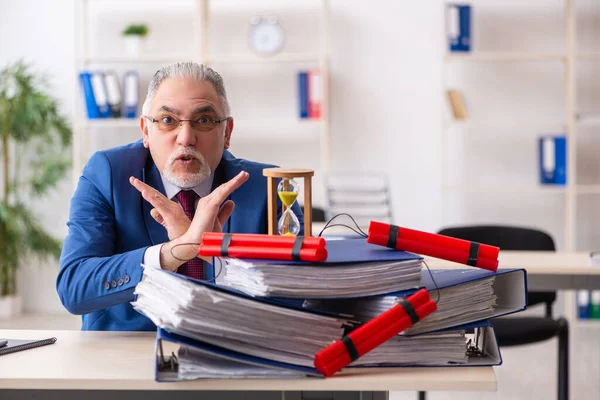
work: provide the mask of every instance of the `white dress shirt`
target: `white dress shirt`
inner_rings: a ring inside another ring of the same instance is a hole
[[[143,262],[147,267],[160,268],[160,250],[164,242],[147,248],[144,254]],[[211,191],[214,175],[212,173],[207,179],[195,187],[193,189],[200,198],[208,195]],[[165,180],[161,175],[162,182],[165,189],[166,197],[178,203],[176,196],[182,189],[172,183]]]

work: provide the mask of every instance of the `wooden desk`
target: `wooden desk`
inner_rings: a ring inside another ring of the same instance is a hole
[[[527,272],[529,289],[534,290],[559,290],[596,289],[600,288],[600,266],[589,266],[589,252],[547,252],[541,251],[537,252],[523,251],[500,251],[499,260],[499,268],[525,268]],[[426,261],[430,268],[434,269],[457,268],[471,268],[465,265],[426,257]]]
[[[59,339],[55,344],[11,354],[0,356],[0,389],[105,390],[186,390],[212,391],[216,390],[247,391],[420,391],[496,391],[496,378],[492,367],[421,368],[376,369],[354,369],[327,379],[312,378],[302,379],[253,379],[203,380],[169,383],[159,383],[154,380],[155,333],[145,332],[52,331],[18,330],[0,330],[0,337],[18,339],[41,339],[55,336]]]

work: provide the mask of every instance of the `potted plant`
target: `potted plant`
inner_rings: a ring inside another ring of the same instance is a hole
[[[124,29],[122,33],[125,38],[127,51],[130,56],[135,57],[139,56],[143,52],[145,45],[145,39],[149,32],[149,27],[145,24],[130,24]]]
[[[46,82],[44,78],[33,73],[28,65],[20,61],[0,70],[0,317],[9,317],[21,312],[21,299],[17,289],[17,271],[26,261],[52,259],[59,259],[62,243],[48,234],[42,227],[28,202],[32,199],[40,199],[63,178],[70,168],[69,152],[71,137],[71,130],[65,118],[60,115],[58,102],[46,92]]]

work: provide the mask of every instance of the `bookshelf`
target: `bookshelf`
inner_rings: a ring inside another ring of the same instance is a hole
[[[235,123],[231,150],[236,156],[288,167],[311,168],[324,173],[329,170],[330,149],[329,99],[330,23],[330,0],[292,1],[284,3],[274,0],[172,0],[167,8],[162,1],[75,0],[75,41],[76,101],[72,112],[73,128],[73,184],[76,185],[83,167],[94,151],[130,142],[141,138],[138,118],[87,119],[78,73],[83,70],[115,70],[121,78],[124,71],[131,69],[138,71],[140,78],[140,109],[150,78],[159,67],[177,61],[192,60],[212,67],[223,76]],[[280,53],[268,57],[257,55],[248,46],[249,20],[254,15],[268,16],[276,15],[285,32],[286,42]],[[321,119],[301,119],[298,115],[297,71],[317,69],[321,72]],[[120,33],[126,24],[135,22],[145,22],[151,27],[144,54],[136,57],[127,55]],[[303,148],[311,149],[308,156],[299,154]]]
[[[471,18],[473,43],[469,52],[449,52],[447,47],[445,10],[443,14],[442,96],[443,102],[441,135],[442,169],[442,225],[473,223],[507,223],[538,227],[551,233],[560,250],[585,250],[600,248],[600,231],[592,228],[600,223],[600,208],[592,205],[600,199],[600,162],[596,161],[600,141],[597,135],[600,128],[600,87],[594,84],[593,70],[600,66],[600,44],[597,38],[600,7],[591,1],[573,0],[538,0],[526,3],[515,1],[473,1]],[[538,177],[537,138],[548,134],[564,134],[567,138],[567,185],[540,185]],[[465,97],[469,118],[466,122],[453,120],[445,91],[450,89],[459,89]],[[500,214],[505,207],[507,215],[497,219],[487,219],[482,205],[475,205],[474,196],[486,203],[488,209]],[[472,154],[473,162],[457,159],[452,153]],[[444,10],[448,2],[441,1]]]

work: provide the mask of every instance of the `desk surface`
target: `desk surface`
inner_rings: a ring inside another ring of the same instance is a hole
[[[529,274],[547,275],[545,274],[562,275],[600,275],[600,266],[590,266],[589,256],[589,252],[558,252],[536,251],[500,251],[499,258],[499,268],[525,268]],[[443,260],[425,257],[425,259],[430,268],[440,269],[447,268],[470,268],[463,264],[455,263]]]
[[[328,379],[274,379],[204,380],[170,383],[159,383],[154,381],[154,364],[155,336],[153,332],[48,331],[22,330],[0,330],[0,337],[18,339],[37,339],[57,337],[56,344],[0,356],[0,389],[55,389],[72,390],[77,389],[132,390],[259,390],[288,391],[304,390],[333,391],[337,390],[366,391],[442,390],[447,391],[496,391],[496,378],[493,367],[420,368],[382,369],[352,369]]]

